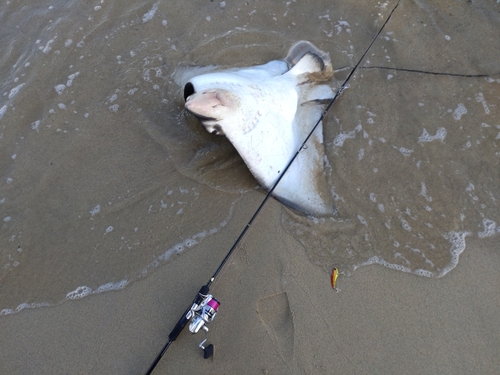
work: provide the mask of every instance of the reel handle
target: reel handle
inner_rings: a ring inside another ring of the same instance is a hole
[[[208,346],[203,349],[204,353],[204,359],[208,359],[213,356],[214,350],[214,346],[211,344],[208,345]]]
[[[209,344],[206,348],[204,345],[207,340],[208,339],[204,339],[199,345],[199,347],[203,350],[204,354],[204,359],[208,359],[213,356],[214,352],[214,348],[213,344]]]

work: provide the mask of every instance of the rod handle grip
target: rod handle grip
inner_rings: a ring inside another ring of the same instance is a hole
[[[192,307],[189,307],[182,316],[168,336],[171,342],[175,341],[189,321],[187,316]],[[192,304],[197,304],[199,305],[202,301],[205,295],[209,294],[209,287],[205,285],[200,288],[198,293],[194,299]]]

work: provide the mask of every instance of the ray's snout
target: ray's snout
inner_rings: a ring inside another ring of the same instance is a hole
[[[201,91],[193,94],[187,97],[185,105],[186,109],[194,115],[200,118],[200,120],[207,119],[211,119],[215,120],[218,119],[217,113],[218,115],[217,107],[221,105],[221,103],[217,96],[217,93],[212,91]]]
[[[209,90],[196,92],[192,83],[188,82],[185,86],[184,91],[185,101],[185,107],[187,111],[198,118],[206,130],[211,133],[217,135],[225,135],[220,124],[218,124],[221,115],[220,110],[222,106],[217,91]]]

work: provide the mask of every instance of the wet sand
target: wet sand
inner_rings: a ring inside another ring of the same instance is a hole
[[[204,334],[193,335],[186,330],[171,346],[156,369],[154,374],[335,374],[453,374],[462,373],[495,374],[499,368],[500,324],[498,289],[500,262],[495,240],[472,244],[461,260],[461,265],[443,279],[422,278],[375,266],[361,268],[350,278],[338,277],[338,294],[330,288],[328,275],[308,262],[303,247],[285,233],[279,224],[281,209],[275,201],[267,207],[211,291],[221,302],[219,313],[210,325],[209,340],[216,346],[214,359],[204,360],[198,345]],[[4,338],[0,357],[4,373],[101,374],[143,374],[164,343],[170,330],[217,262],[215,258],[206,258],[206,252],[222,246],[217,239],[182,256],[156,271],[153,275],[118,292],[112,292],[53,307],[24,312],[0,321],[0,328]],[[230,229],[232,237],[239,231],[249,208]],[[252,193],[246,207],[257,204],[261,196]]]
[[[244,166],[223,141],[215,141],[189,125],[179,130],[164,125],[187,124],[181,115],[182,103],[170,77],[178,63],[248,65],[279,58],[293,41],[307,38],[330,53],[336,69],[353,66],[397,2],[340,4],[314,2],[314,23],[302,8],[272,8],[248,2],[238,8],[227,5],[185,3],[174,10],[152,2],[86,6],[53,24],[47,7],[40,10],[40,36],[27,33],[39,25],[27,20],[20,44],[12,42],[0,73],[10,79],[0,105],[2,133],[2,172],[12,180],[2,184],[2,256],[15,258],[1,279],[0,308],[15,308],[19,302],[57,302],[79,285],[90,285],[95,290],[104,282],[130,280],[126,288],[0,317],[0,374],[144,374],[201,285],[205,284],[263,199]],[[341,131],[351,131],[367,112],[353,110],[369,85],[381,120],[382,113],[400,112],[410,127],[422,125],[410,106],[403,109],[407,92],[424,88],[467,98],[468,118],[489,124],[476,140],[488,142],[491,159],[483,160],[479,151],[474,155],[483,184],[476,183],[480,203],[467,206],[472,223],[455,220],[472,198],[462,191],[458,209],[448,197],[433,196],[456,230],[473,230],[457,266],[441,279],[420,277],[375,265],[359,268],[350,277],[340,274],[337,294],[331,287],[326,263],[314,265],[314,246],[305,247],[283,227],[283,206],[271,199],[211,289],[222,304],[208,335],[215,348],[215,358],[205,361],[197,344],[205,337],[185,332],[174,342],[156,369],[154,374],[458,374],[497,374],[500,367],[499,233],[480,239],[481,217],[498,221],[497,202],[481,207],[488,192],[498,191],[498,160],[495,139],[500,123],[497,103],[500,66],[498,40],[489,36],[499,29],[498,5],[480,1],[459,4],[449,1],[440,6],[424,1],[401,1],[386,33],[376,42],[361,71],[366,77],[360,90],[348,90],[334,109],[346,128],[330,127],[331,140]],[[170,247],[212,227],[218,230],[157,266],[154,262]],[[448,128],[455,123],[447,109],[456,107],[458,100],[447,99],[440,111],[429,115],[426,125],[432,135],[448,115]],[[208,159],[195,160],[199,148],[223,160],[222,167],[209,169]],[[358,150],[351,146],[337,163],[350,173],[348,160],[358,159]],[[391,74],[394,98],[376,92],[378,86],[387,83]],[[39,39],[33,50],[15,55],[16,48]],[[364,183],[346,176],[345,192]],[[24,81],[22,66],[36,68]],[[53,88],[64,82],[67,86],[62,96]],[[82,71],[70,85],[66,79],[77,71]],[[422,74],[428,81],[408,78],[411,74]],[[360,204],[359,212],[370,216],[366,205]],[[355,206],[348,198],[342,213]],[[149,264],[147,277],[136,277]],[[185,129],[197,142],[182,137]],[[476,93],[484,86],[484,97],[479,100]],[[167,203],[174,205],[169,214],[163,208]],[[36,250],[49,249],[37,258]],[[389,144],[379,156],[384,160]],[[466,170],[466,154],[460,163]],[[398,140],[405,132],[392,134]]]

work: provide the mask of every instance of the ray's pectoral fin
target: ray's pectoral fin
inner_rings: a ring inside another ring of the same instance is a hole
[[[312,52],[308,52],[299,60],[297,64],[292,67],[286,74],[290,74],[296,76],[304,75],[308,75],[314,73],[318,73],[323,71],[325,66],[323,60],[318,56]]]
[[[333,76],[333,69],[328,54],[324,59],[320,55],[313,51],[309,51],[304,54],[297,62],[286,74],[287,75],[294,76],[297,81],[297,84],[322,82],[330,80]]]

